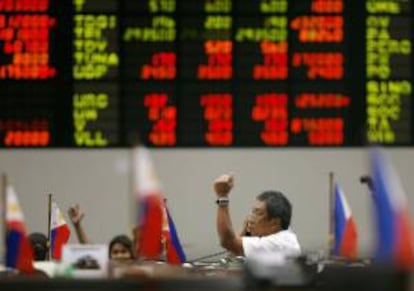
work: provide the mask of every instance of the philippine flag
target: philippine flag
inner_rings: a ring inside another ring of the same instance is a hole
[[[63,245],[65,245],[69,239],[70,235],[70,230],[56,202],[52,201],[51,218],[51,227],[50,225],[51,232],[50,239],[51,255],[54,260],[60,260],[61,258]]]
[[[410,269],[413,265],[414,260],[413,241],[407,199],[398,176],[389,159],[384,152],[379,149],[374,149],[371,153],[371,167],[374,190],[373,194],[374,198],[375,220],[377,225],[377,247],[375,257],[380,263],[392,264],[401,269]]]
[[[335,184],[335,197],[334,214],[335,222],[334,226],[335,230],[335,235],[334,254],[338,256],[346,257],[352,259],[356,259],[357,255],[358,240],[357,229],[350,207],[342,189],[336,182]]]
[[[6,266],[17,269],[24,273],[31,273],[34,271],[33,262],[33,251],[29,240],[27,234],[24,222],[24,216],[18,200],[17,195],[12,185],[6,185],[6,226],[7,230],[6,243]]]
[[[134,184],[134,189],[138,202],[138,211],[139,245],[136,250],[142,258],[154,260],[160,260],[163,251],[162,242],[163,204],[164,206],[160,183],[155,172],[149,152],[145,147],[138,147],[133,150],[134,155],[133,160]]]
[[[168,209],[165,204],[165,215],[166,225],[163,232],[165,241],[166,249],[166,254],[167,262],[171,264],[180,265],[186,261],[186,257],[179,239],[174,222],[173,221]]]

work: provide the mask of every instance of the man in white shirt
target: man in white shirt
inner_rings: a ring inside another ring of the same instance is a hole
[[[229,211],[229,195],[234,183],[234,179],[232,175],[223,175],[215,180],[214,185],[215,194],[217,195],[217,229],[221,246],[234,254],[248,257],[254,254],[266,255],[267,254],[282,254],[285,256],[300,256],[301,250],[297,237],[289,228],[291,217],[292,208],[290,202],[281,192],[273,191],[266,191],[258,195],[252,209],[252,213],[246,221],[243,232],[238,236],[233,229]]]

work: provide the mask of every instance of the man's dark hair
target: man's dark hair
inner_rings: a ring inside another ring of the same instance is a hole
[[[29,235],[29,240],[31,244],[33,250],[34,260],[38,261],[42,261],[46,260],[46,255],[48,251],[47,240],[47,238],[45,234],[38,232],[34,232]]]
[[[269,219],[275,218],[276,219],[280,219],[282,229],[288,229],[291,219],[292,208],[291,204],[287,198],[281,192],[277,191],[265,191],[257,196],[257,200],[261,201],[266,203],[266,207],[267,213]]]

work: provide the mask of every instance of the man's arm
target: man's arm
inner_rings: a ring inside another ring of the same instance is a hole
[[[224,201],[228,198],[229,194],[233,186],[233,175],[223,175],[215,180],[214,185],[214,189],[218,199],[225,202],[217,204],[217,219],[216,224],[221,246],[226,249],[237,255],[242,255],[244,254],[243,250],[242,239],[241,237],[237,235],[233,229],[229,211],[229,204]]]
[[[79,205],[77,204],[75,205],[70,207],[68,211],[68,214],[75,230],[79,243],[84,244],[88,244],[89,242],[88,238],[85,232],[81,223],[82,220],[84,216],[84,214],[80,209]]]

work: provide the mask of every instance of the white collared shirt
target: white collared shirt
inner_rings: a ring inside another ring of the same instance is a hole
[[[246,236],[242,237],[242,241],[245,258],[255,254],[273,254],[275,253],[282,254],[287,257],[293,257],[301,255],[301,248],[295,233],[289,229],[287,230],[283,230],[271,235],[261,237],[253,236]]]

